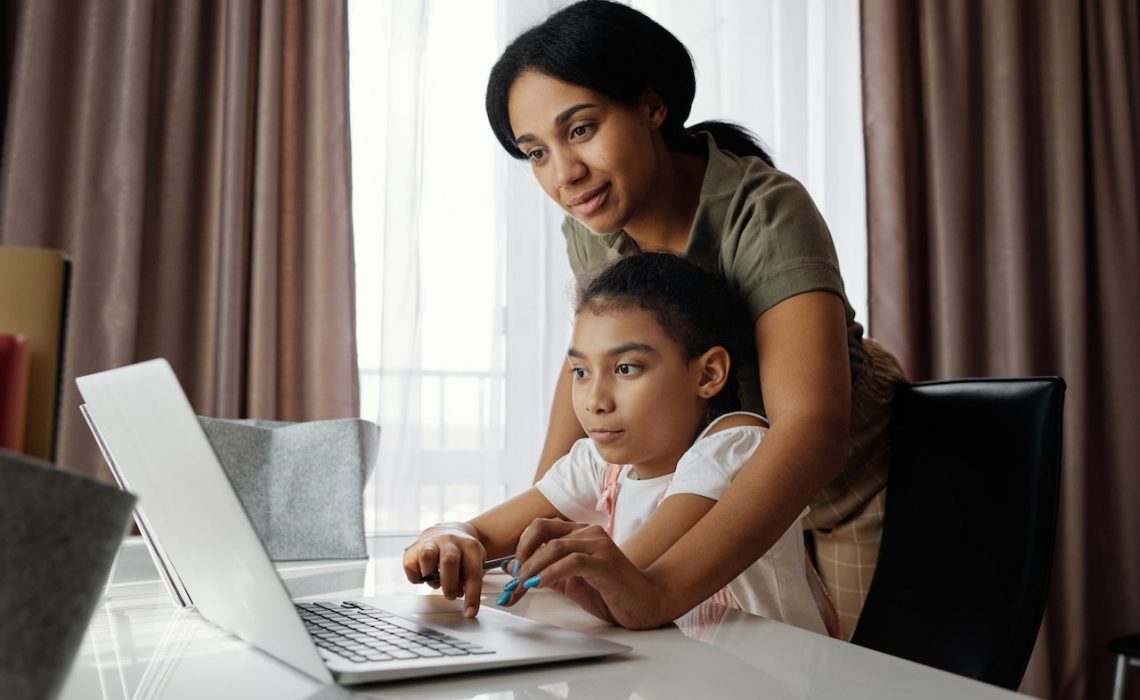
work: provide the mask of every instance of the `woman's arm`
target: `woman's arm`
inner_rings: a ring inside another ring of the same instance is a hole
[[[682,492],[666,497],[633,535],[621,545],[621,549],[634,565],[644,570],[669,549],[705,515],[717,503],[715,499],[692,493]],[[733,427],[767,427],[760,419],[748,415],[733,415],[718,421],[701,440],[706,440],[711,436]],[[679,471],[685,467],[679,466]]]
[[[546,437],[537,468],[534,481],[540,480],[558,459],[569,452],[573,444],[579,439],[586,436],[574,413],[571,396],[570,368],[568,362],[564,362],[557,380]]]
[[[676,618],[728,583],[769,549],[817,493],[845,467],[849,440],[851,383],[844,312],[841,298],[828,292],[811,292],[788,298],[760,316],[754,326],[764,400],[771,426],[761,444],[711,510],[648,568],[640,569],[598,535],[597,528],[541,520],[531,524],[519,542],[520,575],[526,579],[539,574],[543,587],[572,579],[580,579],[595,592],[591,612],[630,628],[656,627]]]
[[[699,495],[688,493],[679,493],[671,496],[663,501],[630,538],[621,545],[621,549],[635,566],[643,569],[649,566],[671,547],[711,509],[716,501]]]

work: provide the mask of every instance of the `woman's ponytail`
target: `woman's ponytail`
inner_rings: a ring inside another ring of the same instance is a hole
[[[712,136],[718,148],[741,157],[756,156],[771,167],[775,167],[774,161],[760,143],[759,139],[751,132],[744,127],[730,122],[715,120],[709,120],[685,128],[689,135],[695,136],[700,132],[707,132]]]

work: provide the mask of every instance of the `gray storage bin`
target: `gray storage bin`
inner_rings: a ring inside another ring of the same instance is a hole
[[[126,530],[136,498],[131,494],[88,478],[60,471],[42,461],[0,450],[0,698],[53,698],[59,693],[102,593]]]
[[[377,459],[380,427],[361,418],[293,423],[250,420],[229,420],[199,417],[201,424],[271,558],[278,561],[318,559],[354,559],[367,557],[362,498],[364,485]]]

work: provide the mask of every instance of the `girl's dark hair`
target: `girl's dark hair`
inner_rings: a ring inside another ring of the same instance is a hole
[[[647,16],[627,6],[606,0],[582,0],[559,11],[517,37],[504,51],[490,73],[486,96],[486,111],[495,136],[512,157],[523,159],[526,155],[517,147],[508,112],[508,91],[521,74],[531,71],[592,90],[627,105],[636,105],[648,89],[654,91],[667,106],[667,115],[660,129],[665,142],[674,151],[702,153],[706,146],[697,135],[701,130],[711,133],[719,148],[740,156],[756,156],[772,167],[774,163],[753,134],[738,125],[721,121],[707,121],[686,128],[684,124],[689,115],[696,90],[694,67],[689,51],[673,34]]]
[[[697,358],[714,346],[724,347],[731,358],[735,357],[734,314],[733,297],[722,281],[684,258],[670,253],[644,252],[622,258],[594,274],[579,279],[575,314],[588,310],[602,313],[632,309],[641,309],[651,314],[668,336],[682,347],[687,361]],[[711,417],[738,410],[740,405],[736,393],[735,362],[730,361],[729,374],[724,388],[710,400],[709,413]]]

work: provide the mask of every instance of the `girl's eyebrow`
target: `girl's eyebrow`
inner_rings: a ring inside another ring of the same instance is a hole
[[[610,350],[606,353],[606,357],[614,356],[633,351],[640,351],[650,353],[656,352],[655,348],[648,344],[636,342],[629,342],[618,346]],[[572,347],[567,350],[567,356],[585,360],[585,356],[579,351]]]
[[[557,126],[561,126],[568,122],[574,115],[581,110],[597,106],[596,104],[590,103],[582,103],[570,107],[560,113],[555,117],[554,122]],[[531,134],[525,134],[515,138],[515,144],[520,145],[535,140],[535,137]]]

